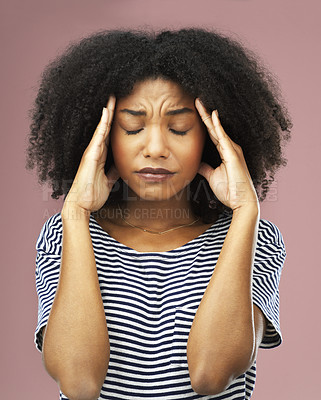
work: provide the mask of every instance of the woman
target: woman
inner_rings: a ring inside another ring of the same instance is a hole
[[[44,225],[37,242],[36,278],[39,307],[35,341],[47,371],[59,383],[61,399],[250,399],[254,387],[256,358],[259,347],[275,347],[281,343],[278,312],[278,284],[286,253],[281,233],[273,223],[260,219],[259,201],[264,199],[278,167],[285,164],[281,146],[289,137],[290,121],[277,93],[277,87],[271,77],[241,45],[216,33],[198,29],[185,29],[180,31],[159,33],[108,31],[93,35],[72,46],[45,70],[33,112],[27,168],[38,166],[40,181],[51,181],[53,199],[65,194],[62,212],[52,216]]]

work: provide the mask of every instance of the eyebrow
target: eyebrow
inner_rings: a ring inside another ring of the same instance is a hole
[[[188,113],[193,113],[195,112],[191,109],[187,107],[184,107],[184,108],[173,110],[166,112],[166,116],[176,115]],[[127,113],[134,116],[146,116],[146,112],[144,111],[138,111],[127,109],[123,109],[119,111],[123,113]]]

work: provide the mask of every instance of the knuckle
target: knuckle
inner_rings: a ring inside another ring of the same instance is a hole
[[[99,125],[97,131],[98,134],[104,134],[107,128],[107,124],[106,123],[102,123],[104,124]]]
[[[240,145],[231,140],[234,148],[238,153],[242,153],[242,149]]]

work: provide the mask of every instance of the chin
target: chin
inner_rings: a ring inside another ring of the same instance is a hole
[[[168,196],[160,194],[155,193],[151,193],[150,190],[148,193],[144,192],[139,193],[139,194],[132,195],[131,197],[134,201],[135,197],[134,196],[136,195],[136,199],[138,200],[155,201],[165,201],[169,200],[169,199],[174,196]]]
[[[156,185],[150,184],[146,185],[137,184],[137,182],[129,182],[129,180],[122,179],[125,184],[126,188],[124,192],[124,197],[131,201],[143,200],[148,201],[166,201],[175,199],[179,200],[183,200],[184,196],[188,196],[188,190],[186,194],[181,192],[186,189],[188,185],[182,186],[177,188],[176,185],[170,184],[171,185],[154,184]]]
[[[149,188],[141,189],[136,191],[131,188],[128,194],[128,199],[130,200],[134,200],[157,201],[167,201],[173,199],[177,196],[177,200],[182,200],[184,195],[180,192],[185,189],[184,188],[177,191],[170,190],[163,189],[155,187],[155,188],[151,187]]]

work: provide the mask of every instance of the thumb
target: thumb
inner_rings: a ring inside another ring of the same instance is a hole
[[[202,162],[199,167],[198,173],[201,175],[209,182],[210,178],[211,173],[212,175],[213,168],[209,165],[206,163]]]

